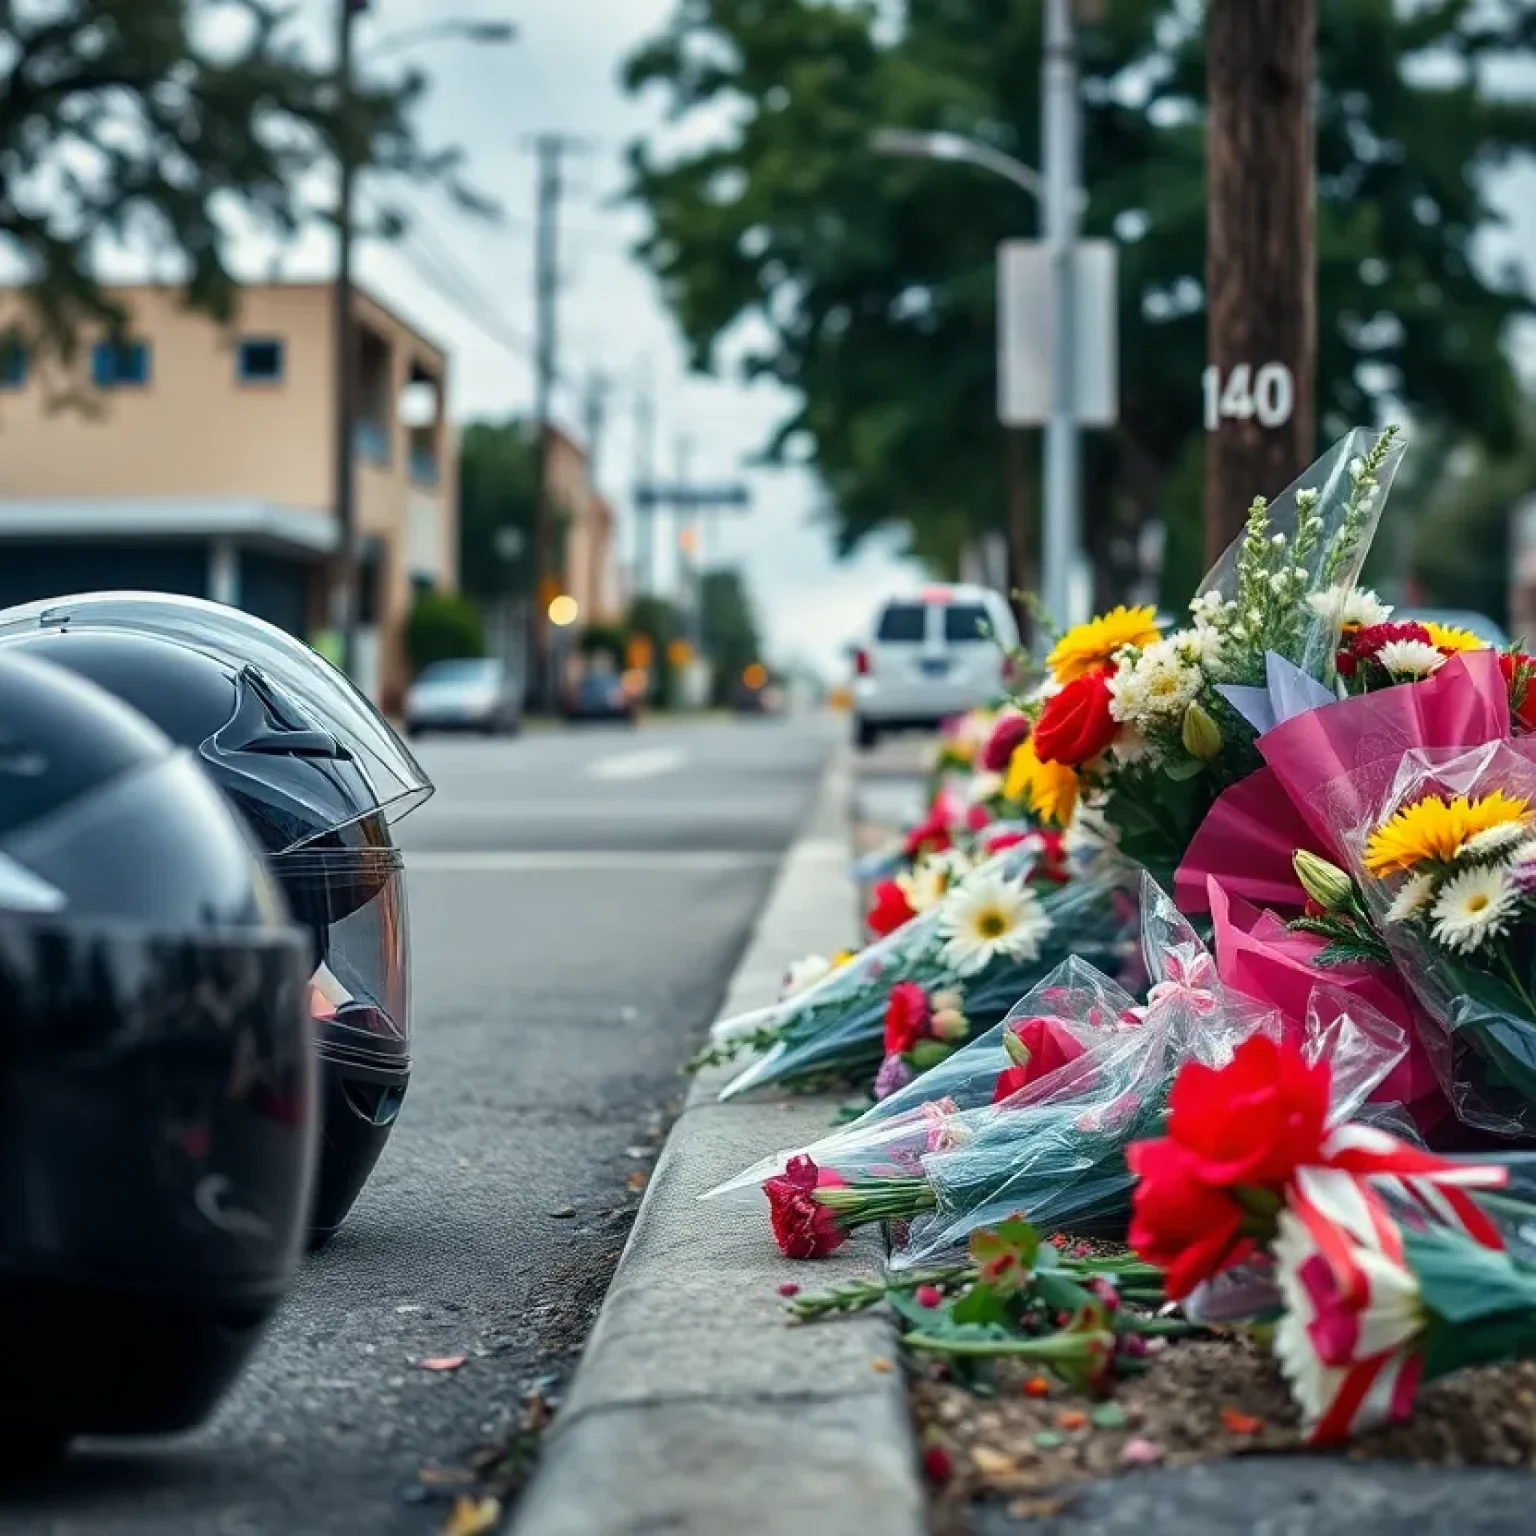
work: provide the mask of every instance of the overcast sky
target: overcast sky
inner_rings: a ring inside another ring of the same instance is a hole
[[[482,224],[455,211],[439,196],[412,189],[403,194],[421,212],[417,232],[398,249],[368,244],[359,255],[360,277],[452,352],[452,412],[457,421],[529,413],[533,404],[534,250],[535,170],[526,142],[533,134],[558,131],[585,139],[587,150],[568,162],[569,194],[562,206],[561,372],[560,420],[580,435],[584,381],[601,370],[613,385],[598,464],[599,482],[620,510],[626,562],[634,557],[630,494],[637,466],[636,399],[648,368],[656,388],[658,472],[673,470],[680,436],[691,438],[690,479],[733,480],[790,405],[777,389],[688,375],[673,324],[648,273],[625,254],[646,224],[640,211],[614,206],[623,182],[623,147],[638,134],[664,131],[660,98],[630,99],[617,84],[622,59],[666,24],[674,0],[374,0],[356,35],[360,62],[383,40],[452,16],[512,18],[520,28],[517,42],[496,48],[441,40],[382,56],[380,70],[408,57],[434,76],[420,121],[428,143],[458,143],[467,151],[466,179],[504,205],[500,224]],[[804,473],[751,471],[754,511],[713,519],[711,555],[746,572],[777,661],[803,655],[826,671],[840,666],[840,647],[863,628],[883,594],[919,578],[884,547],[839,563],[817,518],[818,488]],[[320,277],[331,272],[331,241],[318,231],[279,262],[285,276]],[[675,536],[662,517],[657,540],[666,580],[674,579]],[[333,0],[302,0],[301,9],[323,39]],[[265,268],[272,258],[251,246],[245,260]]]

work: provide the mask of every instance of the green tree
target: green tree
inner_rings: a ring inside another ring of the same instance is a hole
[[[0,249],[25,272],[25,311],[9,331],[46,368],[74,357],[82,328],[99,324],[118,331],[126,318],[92,273],[96,242],[102,237],[143,241],[177,260],[190,304],[225,320],[233,313],[239,291],[228,267],[225,210],[234,203],[267,229],[291,236],[309,212],[304,190],[308,173],[341,151],[355,164],[441,180],[472,201],[454,179],[455,155],[426,155],[411,130],[411,110],[426,85],[418,73],[386,86],[361,80],[343,94],[334,66],[308,62],[291,32],[292,8],[257,0],[62,0],[46,5],[0,0]]]
[[[480,612],[472,600],[456,594],[427,591],[418,595],[408,616],[405,640],[407,653],[413,674],[438,661],[481,656],[485,655],[485,637]]]
[[[733,569],[718,569],[705,573],[701,594],[701,635],[704,651],[713,669],[711,684],[712,702],[718,706],[727,703],[745,668],[761,659],[761,640],[752,603],[740,573]]]
[[[649,640],[651,648],[651,699],[663,707],[670,705],[675,698],[674,669],[668,653],[672,642],[682,637],[685,629],[682,616],[673,604],[662,598],[649,595],[640,595],[632,601],[627,620],[628,632]]]
[[[486,602],[532,591],[537,474],[536,431],[530,423],[514,419],[498,423],[470,423],[461,434],[459,453],[459,533],[460,581],[465,591]]]
[[[726,119],[732,126],[665,158],[639,144],[631,152],[633,194],[653,220],[644,248],[701,368],[720,365],[725,339],[750,336],[741,367],[789,387],[798,404],[767,452],[814,466],[826,483],[842,550],[887,524],[909,528],[913,552],[948,565],[966,534],[1002,521],[1003,437],[995,422],[995,245],[1004,237],[1038,233],[1034,204],[1002,182],[956,166],[875,159],[868,142],[878,126],[957,130],[1039,165],[1041,6],[1010,0],[908,0],[898,27],[870,0],[681,0],[669,28],[628,61],[631,89],[659,88],[676,118]],[[1531,308],[1526,297],[1472,261],[1473,241],[1492,220],[1483,172],[1536,143],[1536,103],[1478,91],[1482,63],[1536,45],[1536,11],[1512,1],[1479,7],[1462,0],[1321,0],[1318,113],[1320,420],[1323,436],[1392,406],[1498,446],[1512,441],[1516,388],[1499,343],[1510,318]],[[1084,490],[1088,547],[1105,588],[1122,586],[1140,524],[1157,515],[1169,523],[1169,554],[1200,547],[1182,532],[1200,514],[1198,477],[1185,472],[1200,440],[1204,253],[1203,43],[1198,10],[1177,0],[1105,0],[1081,34],[1087,233],[1120,241],[1121,425],[1088,438]],[[1184,591],[1198,571],[1172,571],[1169,586]]]

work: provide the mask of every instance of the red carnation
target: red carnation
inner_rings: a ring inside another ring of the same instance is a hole
[[[928,997],[923,987],[916,982],[904,981],[894,985],[889,996],[885,1019],[884,1041],[887,1056],[906,1054],[927,1032],[930,1016]]]
[[[924,819],[908,832],[904,847],[907,857],[915,859],[925,852],[945,852],[952,846],[949,805],[942,793],[933,800]]]
[[[1040,845],[1041,856],[1038,872],[1042,878],[1058,883],[1065,883],[1069,877],[1066,857],[1065,836],[1062,831],[1055,829],[1040,829],[1035,835]]]
[[[819,1168],[810,1157],[800,1154],[790,1160],[784,1174],[767,1180],[763,1186],[770,1205],[770,1221],[775,1241],[785,1256],[796,1259],[812,1259],[825,1257],[843,1244],[848,1235],[839,1224],[835,1213],[815,1199],[814,1191],[819,1188],[841,1187],[844,1182],[834,1171]]]
[[[981,761],[983,769],[995,773],[1003,773],[1007,771],[1014,753],[1030,736],[1031,724],[1027,717],[1020,714],[1010,714],[998,721],[982,751]]]
[[[1164,1270],[1167,1295],[1181,1300],[1205,1280],[1245,1258],[1254,1249],[1254,1240],[1240,1236],[1245,1211],[1228,1190],[1211,1186],[1199,1177],[1188,1154],[1172,1139],[1133,1143],[1127,1150],[1127,1165],[1139,1180],[1133,1196],[1133,1214],[1127,1240],[1138,1256]]]
[[[1041,760],[1077,766],[1098,755],[1113,742],[1119,727],[1111,714],[1110,669],[1106,668],[1083,675],[1065,686],[1046,703],[1032,733],[1036,754]]]
[[[878,936],[884,936],[893,932],[911,919],[915,914],[902,888],[892,879],[878,882],[874,889],[872,903],[866,918],[867,925],[872,933]]]

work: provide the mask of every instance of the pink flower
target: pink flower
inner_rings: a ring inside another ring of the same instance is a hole
[[[1030,736],[1031,724],[1023,714],[1011,714],[1003,717],[995,726],[989,739],[983,749],[981,758],[982,766],[987,772],[1006,773],[1015,750]]]
[[[884,1100],[908,1085],[915,1077],[915,1071],[900,1054],[891,1054],[886,1057],[878,1071],[873,1084],[873,1096],[877,1101]]]

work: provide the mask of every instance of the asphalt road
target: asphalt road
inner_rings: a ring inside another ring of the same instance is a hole
[[[51,1536],[317,1536],[438,1531],[448,1506],[422,1497],[420,1469],[438,1467],[448,1482],[484,1448],[513,1444],[531,1389],[568,1369],[601,1300],[661,1134],[663,1106],[680,1094],[677,1069],[715,1011],[782,854],[807,807],[833,738],[830,722],[753,722],[530,736],[512,742],[428,741],[421,751],[439,794],[399,828],[407,856],[413,925],[415,1074],[396,1134],[349,1224],[326,1251],[310,1260],[247,1375],[207,1428],[174,1444],[84,1447],[41,1489],[0,1506],[0,1530]],[[416,1361],[462,1355],[457,1371],[425,1371]]]

